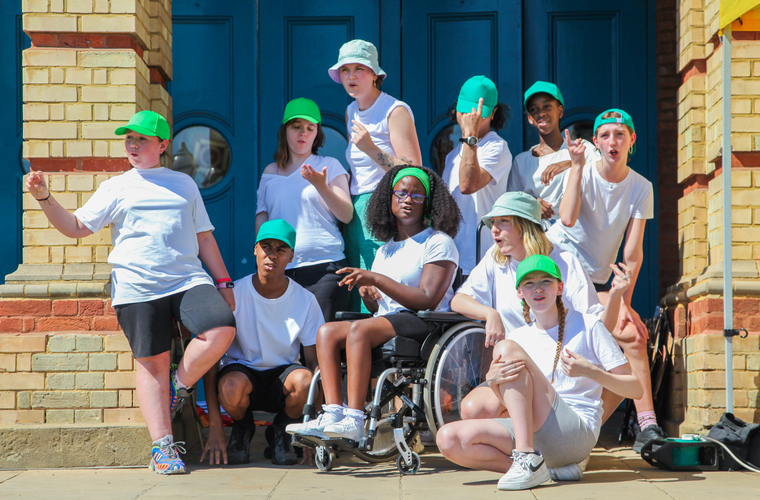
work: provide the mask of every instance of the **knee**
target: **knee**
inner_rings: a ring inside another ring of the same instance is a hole
[[[292,372],[290,376],[293,376],[293,391],[290,396],[297,398],[296,399],[305,401],[307,398],[312,377],[311,371],[302,369],[299,369]]]
[[[317,344],[318,344],[324,347],[330,347],[334,346],[338,344],[338,329],[335,322],[328,322],[321,325],[318,330],[317,335]]]
[[[446,457],[450,456],[452,452],[458,445],[459,441],[458,437],[450,425],[445,425],[439,429],[436,435],[436,443],[441,453]]]
[[[461,418],[464,420],[483,418],[489,418],[483,416],[483,406],[481,401],[471,393],[471,394],[464,398],[461,403],[460,410]]]
[[[245,384],[230,374],[221,377],[218,383],[218,391],[220,403],[225,406],[237,405],[244,396],[245,388]]]
[[[647,339],[642,336],[634,324],[629,322],[625,326],[619,334],[617,339],[627,356],[631,356],[635,357],[646,356],[647,350]]]
[[[517,342],[506,339],[497,343],[493,351],[493,360],[523,357],[525,353]]]

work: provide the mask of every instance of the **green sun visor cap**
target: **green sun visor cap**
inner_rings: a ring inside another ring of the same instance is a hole
[[[161,140],[168,140],[171,136],[171,130],[165,118],[154,111],[146,110],[137,113],[132,116],[126,126],[119,127],[115,131],[115,135],[124,135],[130,130],[146,136],[156,136]]]
[[[533,272],[539,271],[547,274],[561,281],[562,281],[561,273],[557,265],[550,257],[538,254],[534,254],[521,262],[518,266],[516,272],[516,289],[525,276]]]
[[[540,93],[545,93],[550,95],[559,101],[562,106],[564,106],[563,97],[558,87],[553,83],[541,81],[536,81],[524,94],[524,106],[527,110],[527,105],[530,98],[534,95]]]

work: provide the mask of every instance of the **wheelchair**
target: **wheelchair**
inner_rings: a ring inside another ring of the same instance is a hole
[[[396,458],[396,464],[400,474],[415,474],[422,465],[419,454],[411,450],[410,445],[420,430],[429,429],[433,437],[443,425],[460,419],[460,405],[465,396],[484,380],[492,359],[492,347],[485,348],[485,326],[458,313],[422,311],[416,315],[425,321],[435,324],[435,328],[422,343],[403,337],[396,337],[372,351],[372,377],[377,379],[370,402],[364,407],[368,417],[365,422],[366,437],[357,442],[342,438],[321,439],[313,436],[293,435],[293,445],[315,448],[315,463],[321,471],[331,471],[340,452],[347,452],[369,463],[376,463]],[[315,401],[320,375],[318,370],[312,379],[307,402],[303,411],[303,421],[307,422],[317,416]],[[341,320],[355,320],[370,317],[366,314],[341,312],[336,317]]]

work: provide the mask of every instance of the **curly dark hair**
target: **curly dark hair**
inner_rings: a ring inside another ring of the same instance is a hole
[[[491,121],[491,129],[497,131],[504,127],[510,116],[511,107],[504,103],[497,103],[493,117]],[[448,110],[450,123],[456,124],[457,120],[456,101]]]
[[[376,239],[385,242],[389,241],[397,235],[397,224],[391,208],[393,195],[393,180],[396,174],[402,169],[410,167],[409,165],[397,165],[389,170],[380,181],[372,195],[366,207],[367,214],[366,223],[369,230]],[[433,229],[443,232],[454,238],[463,219],[457,203],[450,193],[447,186],[437,173],[427,167],[414,166],[424,171],[430,177],[430,196],[423,215]]]

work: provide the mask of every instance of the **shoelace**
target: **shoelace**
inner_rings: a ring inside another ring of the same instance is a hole
[[[186,450],[183,445],[187,444],[182,441],[178,442],[174,442],[166,446],[162,446],[161,448],[167,450],[167,455],[171,458],[178,458],[179,453],[186,454]]]
[[[512,453],[513,464],[520,468],[524,472],[526,472],[528,468],[527,465],[527,455],[523,453],[518,452],[514,449]]]

